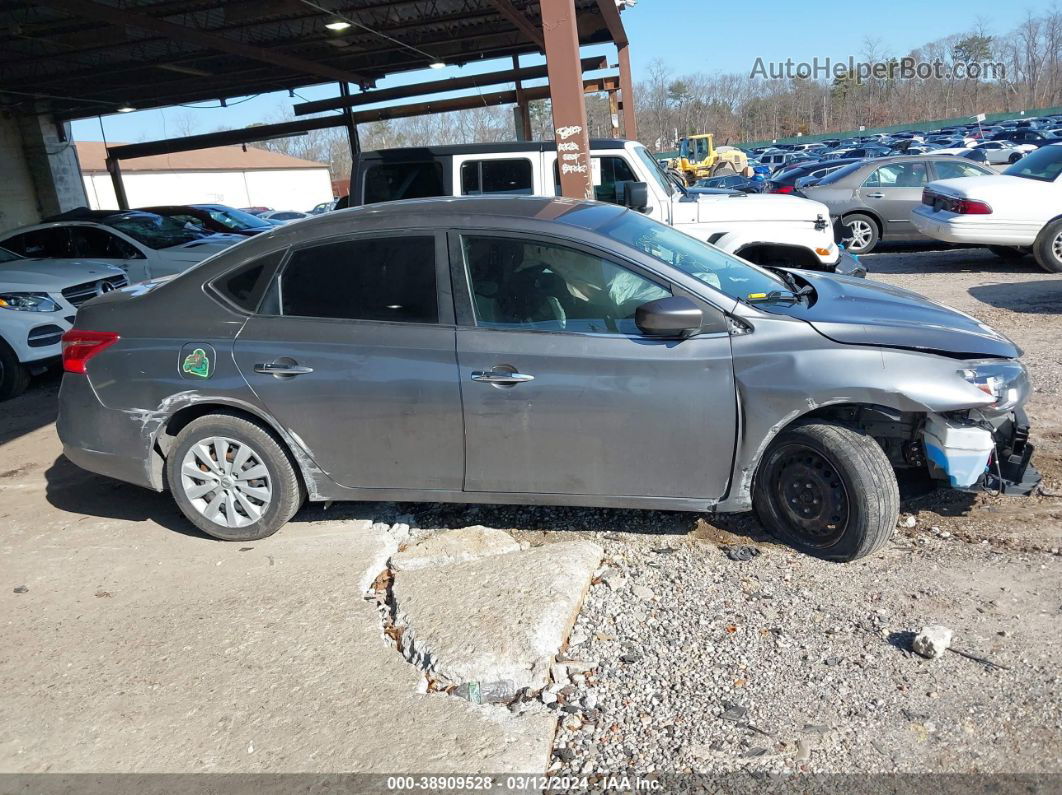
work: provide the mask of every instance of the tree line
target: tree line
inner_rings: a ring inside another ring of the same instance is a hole
[[[1028,13],[1017,27],[1005,35],[992,35],[982,25],[926,43],[906,54],[889,53],[879,40],[865,39],[858,61],[889,64],[908,59],[918,63],[943,63],[945,75],[922,78],[903,78],[896,69],[892,75],[863,77],[847,70],[825,77],[767,79],[749,72],[722,74],[676,74],[663,59],[654,60],[634,88],[639,140],[658,152],[673,149],[679,136],[702,132],[715,132],[717,144],[734,143],[901,124],[986,113],[1009,112],[1062,105],[1062,12],[1054,11],[1038,16]],[[397,147],[514,140],[516,126],[511,105],[368,123],[358,126],[362,150]],[[256,146],[328,164],[335,179],[350,175],[351,158],[345,128],[332,128],[297,137],[264,142]],[[614,129],[606,95],[587,95],[588,126],[591,137],[611,137]],[[531,103],[533,137],[537,140],[553,138],[548,100]],[[1001,67],[989,76],[954,76],[955,64],[990,64]]]

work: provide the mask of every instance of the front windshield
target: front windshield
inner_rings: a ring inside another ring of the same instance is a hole
[[[1062,171],[1062,145],[1049,145],[1035,150],[1005,169],[1003,173],[1007,175],[1049,182],[1054,182]]]
[[[666,264],[676,268],[703,283],[735,299],[747,301],[750,294],[789,290],[787,284],[780,278],[765,270],[723,252],[684,233],[634,212],[625,212],[614,221],[597,230],[610,238],[633,247]]]
[[[230,229],[239,230],[267,228],[272,226],[259,217],[232,208],[206,207],[204,209],[212,219]]]
[[[642,146],[636,146],[633,150],[636,157],[644,163],[650,176],[656,183],[668,196],[673,192],[672,182],[667,178],[665,168]]]
[[[4,248],[0,247],[0,263],[11,262],[22,258],[18,256],[18,255]]]
[[[202,239],[208,235],[204,232],[196,229],[190,229],[183,223],[173,218],[150,213],[137,212],[126,215],[115,215],[104,220],[105,224],[119,230],[140,243],[154,249],[162,249],[180,245]]]

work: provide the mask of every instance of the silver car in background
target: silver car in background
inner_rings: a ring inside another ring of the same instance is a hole
[[[927,239],[916,230],[911,221],[911,213],[920,203],[924,186],[933,180],[996,174],[990,168],[963,158],[951,156],[901,155],[874,159],[852,164],[824,177],[815,185],[802,188],[801,194],[828,205],[840,238],[850,253],[857,255],[870,253],[882,239]]]
[[[1030,488],[1036,481],[1024,412],[1029,383],[1013,343],[972,318],[903,290],[820,272],[760,268],[618,205],[540,197],[407,200],[330,213],[256,236],[171,280],[112,293],[85,304],[65,338],[58,429],[68,459],[87,469],[172,495],[188,520],[213,537],[243,541],[268,537],[292,517],[304,500],[392,500],[573,505],[705,511],[756,510],[769,530],[805,552],[844,562],[880,550],[895,528],[900,503],[895,469],[918,469],[955,488]]]

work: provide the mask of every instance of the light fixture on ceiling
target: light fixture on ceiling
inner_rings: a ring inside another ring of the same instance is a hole
[[[445,68],[446,64],[441,61],[435,61],[429,64],[430,68],[435,69],[440,69]]]
[[[128,103],[125,103],[116,109],[118,113],[127,113],[135,111],[136,109]]]
[[[339,19],[335,19],[325,24],[325,28],[337,32],[345,31],[351,27],[351,23],[345,20]]]

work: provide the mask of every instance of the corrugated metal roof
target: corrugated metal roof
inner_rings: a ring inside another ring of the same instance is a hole
[[[298,158],[249,146],[245,150],[239,146],[224,146],[123,160],[120,167],[123,173],[143,172],[259,170],[327,168],[326,164]],[[76,146],[82,173],[106,172],[106,148],[103,142],[77,142]],[[115,142],[108,142],[112,146],[122,145]]]

